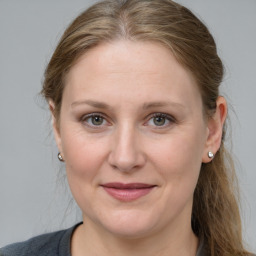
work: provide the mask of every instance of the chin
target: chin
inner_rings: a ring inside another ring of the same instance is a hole
[[[108,215],[108,219],[101,220],[101,226],[108,232],[118,237],[129,239],[134,239],[143,238],[149,236],[155,232],[159,227],[160,223],[153,218],[150,214],[141,212],[139,213],[132,210],[126,212],[123,211],[115,214],[114,216]]]
[[[113,236],[118,237],[124,239],[131,239],[129,240],[136,239],[142,239],[152,235],[154,232],[152,228],[153,227],[146,226],[148,227],[143,226],[145,227],[140,226],[124,225],[125,226],[106,227],[109,233],[111,233]]]

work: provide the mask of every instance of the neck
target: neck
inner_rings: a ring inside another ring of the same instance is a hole
[[[198,239],[194,234],[190,226],[187,227],[183,226],[172,227],[171,230],[161,230],[161,232],[155,232],[148,236],[133,238],[122,237],[105,231],[98,227],[95,227],[94,223],[87,220],[76,229],[72,238],[72,244],[71,246],[72,256],[88,255],[89,256],[101,255],[108,256],[120,256],[118,255],[126,256],[130,255],[137,256],[147,255],[148,256],[195,256],[198,246]]]

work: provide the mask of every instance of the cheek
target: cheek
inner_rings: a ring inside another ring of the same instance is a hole
[[[190,133],[191,134],[187,133],[178,135],[174,135],[167,139],[161,143],[155,144],[150,150],[153,154],[156,161],[162,162],[165,166],[169,166],[171,169],[175,169],[177,172],[188,171],[186,167],[185,171],[183,167],[189,166],[194,170],[193,166],[200,166],[202,158],[204,147],[204,141],[195,133],[194,135]]]
[[[79,131],[75,131],[71,129],[67,129],[62,131],[62,144],[63,152],[65,157],[67,176],[72,186],[73,182],[78,183],[88,183],[92,184],[96,182],[94,178],[99,171],[105,156],[106,152],[106,144],[108,143],[101,140],[98,140],[84,134],[84,132]]]
[[[63,133],[63,137],[62,142],[63,152],[65,156],[66,170],[69,186],[74,198],[81,209],[89,214],[90,210],[87,210],[95,208],[94,203],[97,199],[93,197],[96,195],[97,187],[98,182],[99,184],[99,173],[100,173],[106,150],[105,151],[106,147],[102,147],[107,143],[101,143],[97,140],[93,140],[89,137],[78,133],[68,131]]]
[[[200,171],[202,160],[202,156],[204,149],[204,139],[200,133],[200,131],[203,132],[204,131],[199,129],[191,130],[191,128],[189,132],[185,131],[177,134],[170,135],[170,137],[161,143],[156,144],[154,148],[152,146],[150,150],[151,152],[151,159],[153,159],[155,166],[157,166],[158,171],[163,178],[165,183],[173,190],[173,193],[177,193],[177,191],[182,194],[187,191],[193,192],[197,182]]]

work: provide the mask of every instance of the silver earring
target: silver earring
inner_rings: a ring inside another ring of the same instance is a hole
[[[213,159],[214,155],[210,150],[208,153],[208,157],[211,159]]]
[[[64,162],[64,160],[60,152],[59,151],[58,156],[59,161]]]

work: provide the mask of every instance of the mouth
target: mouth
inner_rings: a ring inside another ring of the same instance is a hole
[[[130,183],[126,184],[120,183],[108,183],[101,185],[106,192],[112,197],[120,201],[127,202],[136,200],[150,193],[156,186],[156,185],[140,183]]]

